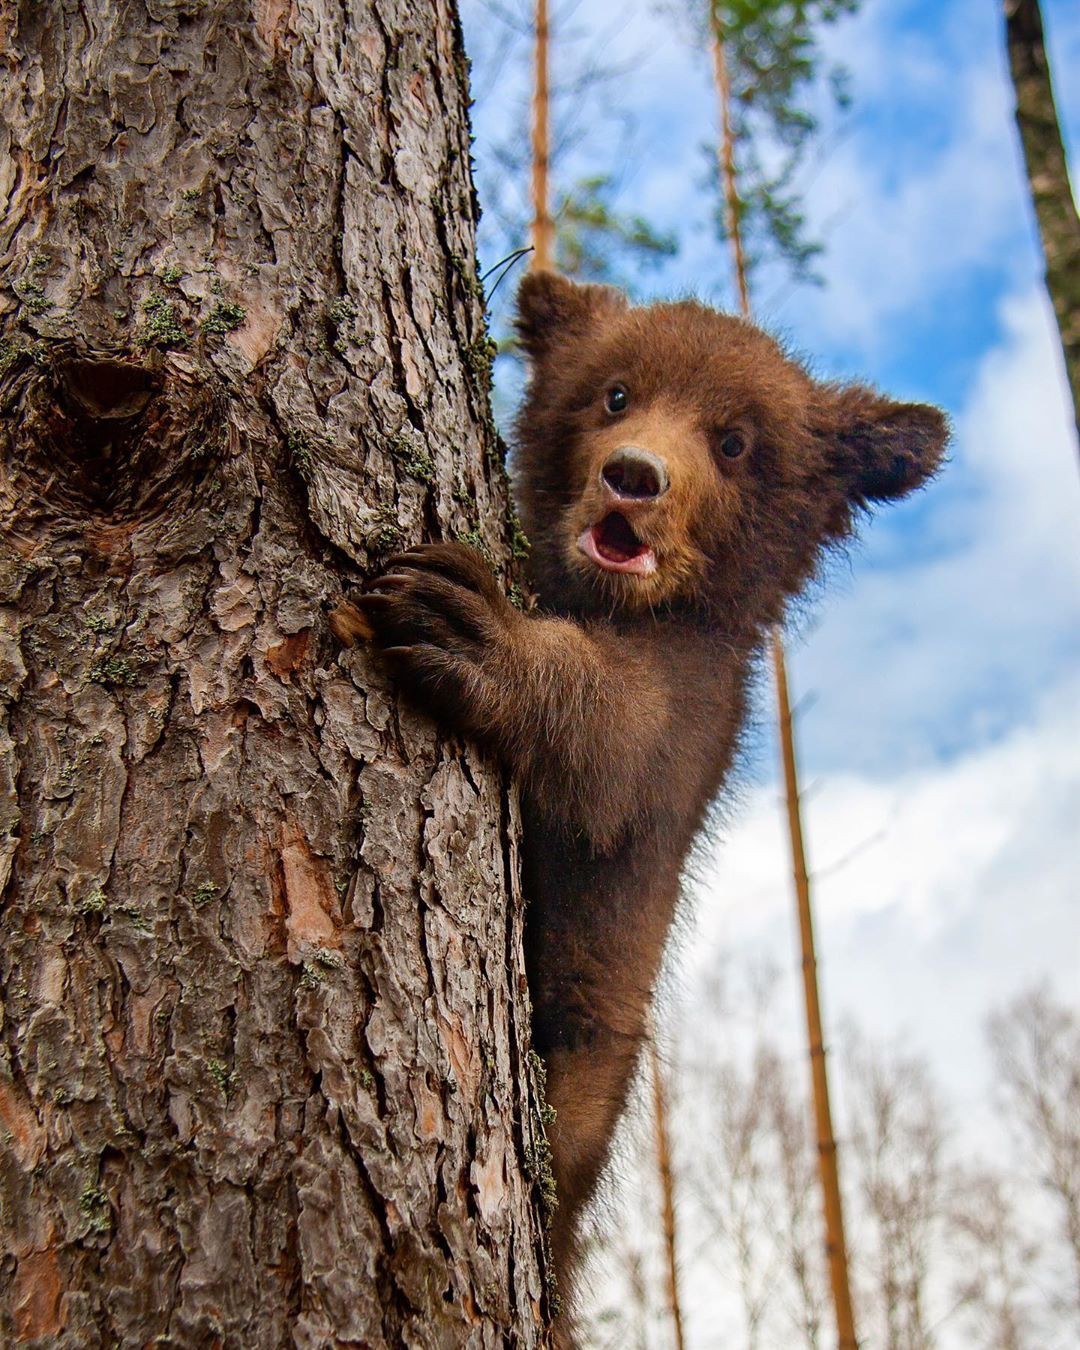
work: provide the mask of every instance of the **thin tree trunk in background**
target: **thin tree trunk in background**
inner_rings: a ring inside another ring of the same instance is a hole
[[[825,1245],[835,1314],[837,1321],[839,1350],[856,1350],[857,1344],[851,1295],[836,1144],[831,1115],[826,1058],[820,1004],[811,900],[802,826],[790,698],[783,648],[779,633],[773,633],[772,650],[790,842],[797,906],[815,1121],[826,1236]]]
[[[1016,95],[1016,114],[1030,190],[1045,259],[1045,278],[1057,321],[1077,427],[1080,432],[1080,219],[1070,185],[1067,158],[1056,108],[1038,0],[1005,0],[1006,36],[1011,73]]]
[[[790,700],[782,635],[776,628],[770,642],[776,694],[778,726],[784,774],[789,837],[796,896],[820,1178],[823,1200],[826,1251],[840,1350],[857,1350],[835,1138],[832,1123],[819,995],[809,879],[806,862]],[[719,164],[725,199],[726,220],[742,317],[751,318],[747,270],[741,236],[739,204],[730,105],[730,88],[724,52],[724,30],[715,0],[710,0],[709,11],[720,112],[721,134]]]
[[[675,1350],[684,1350],[684,1330],[678,1278],[674,1185],[668,1124],[668,1107],[660,1060],[655,1041],[655,1032],[651,1032],[647,1042],[652,1088],[655,1145],[661,1193],[662,1213],[662,1230],[666,1276],[667,1304],[672,1323]]]
[[[301,6],[222,0],[180,7],[65,2],[0,7],[5,66],[0,89],[0,406],[0,798],[0,1128],[0,1343],[79,1348],[106,1344],[244,1347],[542,1345],[547,1311],[538,1187],[545,1152],[530,1081],[514,796],[497,766],[409,710],[363,650],[339,652],[327,619],[343,592],[400,545],[466,533],[507,560],[507,496],[488,408],[489,355],[475,275],[464,58],[450,0],[308,0]]]
[[[533,210],[532,240],[533,248],[532,266],[538,269],[554,268],[554,222],[550,212],[550,187],[549,183],[550,149],[549,27],[547,0],[536,0],[535,25],[533,115],[532,132],[532,188]]]
[[[734,141],[731,117],[730,88],[724,45],[724,37],[720,19],[715,3],[710,3],[709,9],[715,84],[718,93],[721,134],[718,157],[722,190],[724,195],[724,211],[725,227],[732,254],[734,275],[742,316],[749,318],[751,314],[747,273],[743,248],[740,218],[740,205],[734,156]]]

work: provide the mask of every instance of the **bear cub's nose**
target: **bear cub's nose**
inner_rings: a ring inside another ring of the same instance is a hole
[[[669,488],[669,479],[664,462],[656,456],[645,450],[633,445],[617,449],[605,462],[601,471],[602,482],[612,492],[622,498],[645,500],[660,497]]]

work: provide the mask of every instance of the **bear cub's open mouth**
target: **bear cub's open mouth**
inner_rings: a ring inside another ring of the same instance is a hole
[[[587,529],[578,540],[578,548],[597,565],[609,571],[624,572],[640,575],[650,575],[656,571],[657,563],[654,550],[638,538],[625,516],[617,511],[612,511]]]

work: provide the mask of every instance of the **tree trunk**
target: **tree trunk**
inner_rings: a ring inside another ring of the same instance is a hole
[[[0,557],[1,810],[0,1343],[62,1346],[542,1345],[549,1306],[541,1238],[545,1148],[528,1047],[514,795],[496,765],[401,704],[366,650],[338,652],[327,620],[340,595],[396,548],[426,538],[468,536],[504,566],[510,554],[506,488],[488,408],[489,352],[475,275],[464,60],[451,0],[256,0],[65,0],[49,5],[0,3],[0,245],[2,553]]]
[[[1075,417],[1080,432],[1080,220],[1070,186],[1067,160],[1056,110],[1038,0],[1005,0],[1006,32],[1011,73],[1016,95],[1016,119],[1020,134],[1029,184],[1045,260],[1047,285],[1058,324]]]

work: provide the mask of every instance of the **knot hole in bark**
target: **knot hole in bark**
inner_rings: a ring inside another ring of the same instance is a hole
[[[188,358],[148,362],[101,353],[74,352],[56,350],[43,368],[30,368],[6,391],[5,406],[21,403],[24,416],[12,420],[13,439],[0,448],[18,491],[27,489],[48,510],[61,515],[93,514],[117,521],[156,514],[175,507],[185,487],[193,489],[207,479],[209,466],[220,457],[227,433],[224,400],[208,374]]]
[[[74,415],[105,431],[113,424],[129,421],[144,411],[152,395],[160,386],[160,380],[146,367],[113,359],[70,359],[57,364],[58,385],[62,398]]]

